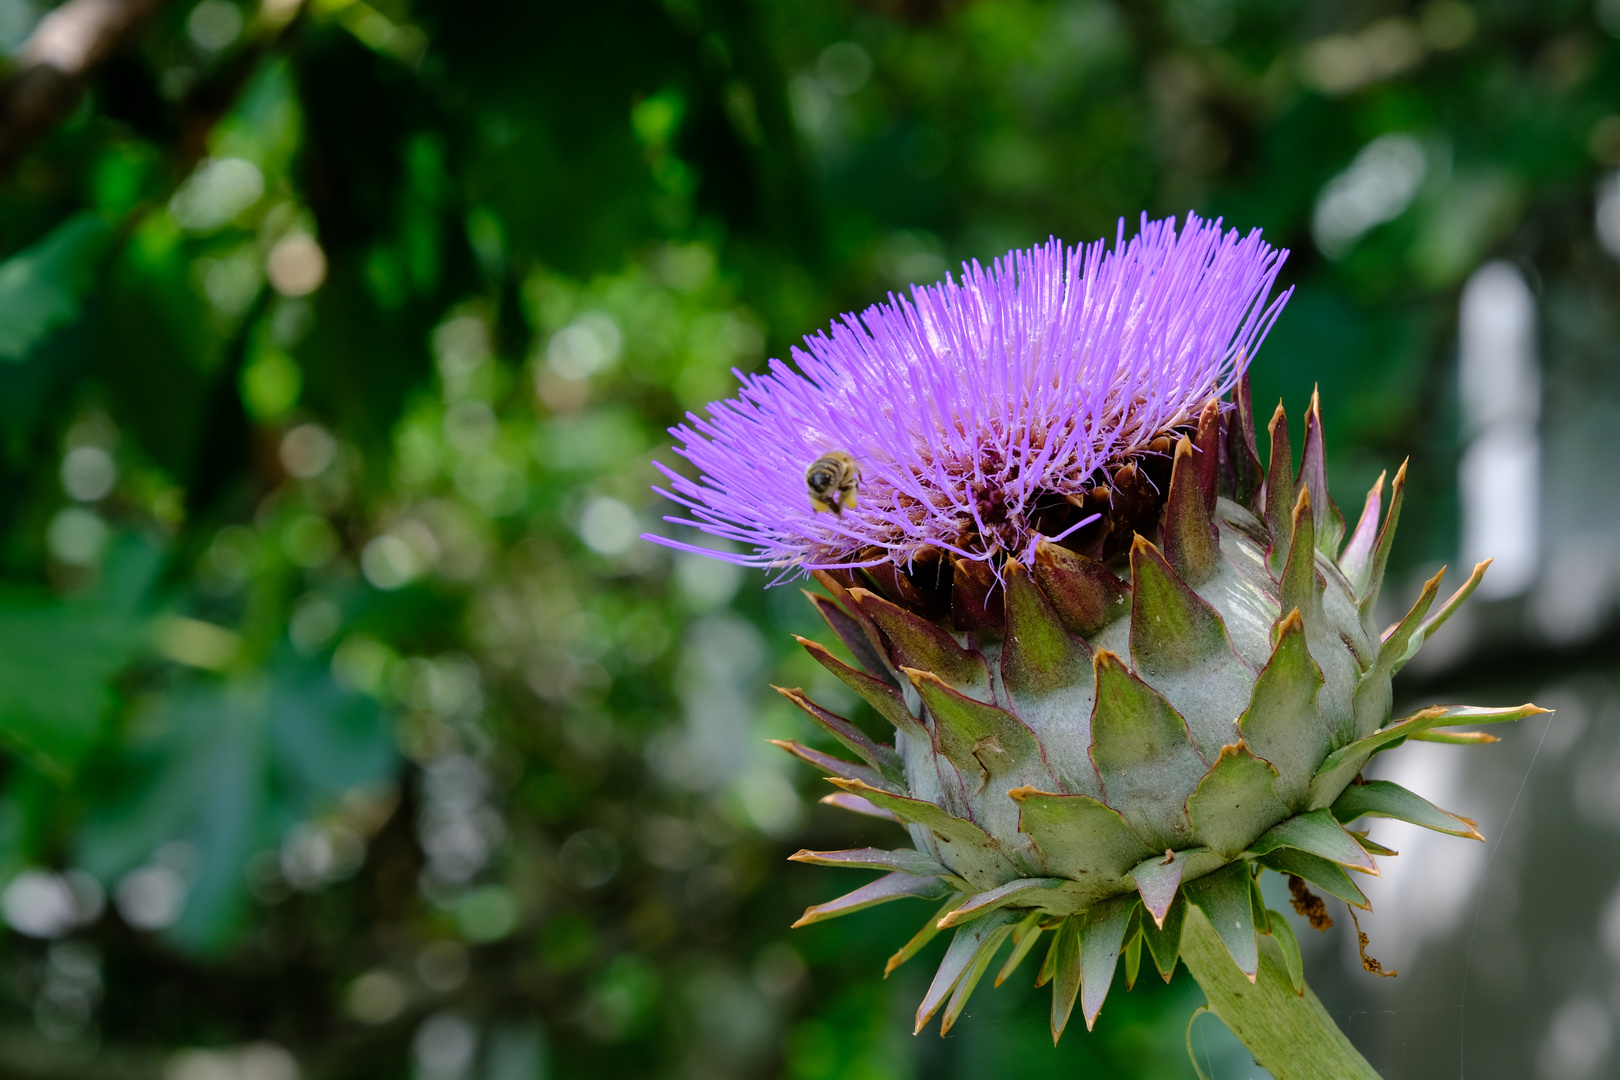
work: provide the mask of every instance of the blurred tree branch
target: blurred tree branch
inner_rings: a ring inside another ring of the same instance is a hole
[[[167,0],[71,0],[46,14],[16,55],[14,71],[0,86],[0,172],[9,170],[33,143],[73,109],[97,65],[131,42]]]

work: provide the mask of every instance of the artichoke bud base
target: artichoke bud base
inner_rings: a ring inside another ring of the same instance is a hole
[[[1190,919],[1218,937],[1232,970],[1253,985],[1270,955],[1301,1002],[1309,995],[1292,929],[1262,903],[1257,877],[1268,867],[1358,907],[1368,907],[1354,875],[1376,873],[1380,846],[1344,826],[1366,815],[1394,818],[1477,840],[1475,825],[1388,781],[1360,782],[1367,761],[1407,740],[1479,742],[1441,729],[1515,720],[1544,711],[1532,705],[1501,709],[1435,706],[1392,721],[1391,679],[1478,585],[1485,563],[1440,604],[1438,573],[1400,622],[1380,632],[1373,620],[1404,495],[1405,466],[1395,476],[1386,505],[1381,475],[1352,531],[1328,495],[1320,407],[1314,395],[1305,419],[1302,469],[1294,474],[1288,422],[1280,406],[1270,423],[1271,462],[1260,466],[1246,380],[1227,403],[1211,402],[1198,417],[1162,438],[1164,460],[1118,462],[1102,497],[1069,500],[1096,519],[1017,558],[979,561],[935,553],[910,564],[815,573],[829,595],[810,597],[857,664],[851,667],[811,640],[804,647],[893,727],[893,743],[880,742],[796,690],[781,691],[854,758],[845,760],[792,742],[779,744],[817,768],[839,789],[824,802],[905,825],[913,848],[797,853],[794,860],[885,871],[874,882],[806,911],[798,926],[905,897],[926,898],[939,908],[890,962],[890,971],[946,930],[953,938],[915,1017],[918,1032],[938,1013],[947,1033],[998,956],[997,985],[1033,954],[1039,983],[1053,984],[1051,1032],[1060,1037],[1078,1001],[1088,1029],[1096,1020],[1122,957],[1133,984],[1144,953],[1166,980],[1175,968]],[[1136,484],[1137,477],[1168,474],[1168,483]]]

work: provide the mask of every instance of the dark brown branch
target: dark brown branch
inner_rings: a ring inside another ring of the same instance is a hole
[[[15,55],[15,70],[0,88],[0,172],[8,171],[39,137],[72,111],[97,65],[132,41],[166,0],[70,0],[47,14]]]

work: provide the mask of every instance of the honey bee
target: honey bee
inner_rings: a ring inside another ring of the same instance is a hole
[[[854,509],[857,504],[857,497],[861,476],[860,467],[851,455],[842,451],[830,451],[817,459],[810,465],[805,474],[807,490],[814,511],[830,511],[837,515],[844,509]]]

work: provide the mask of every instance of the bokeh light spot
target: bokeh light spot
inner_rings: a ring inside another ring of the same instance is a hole
[[[46,539],[48,549],[53,557],[65,564],[89,567],[98,562],[109,535],[108,527],[100,517],[90,510],[80,507],[68,507],[58,512],[52,519],[47,529]]]
[[[68,495],[81,502],[94,502],[106,497],[116,485],[118,470],[112,456],[100,446],[87,445],[74,448],[64,456],[60,472],[62,486]]]
[[[327,261],[325,253],[315,239],[303,233],[294,233],[279,240],[271,250],[266,263],[266,272],[272,286],[278,293],[288,297],[303,297],[313,292],[324,282],[327,272]]]

